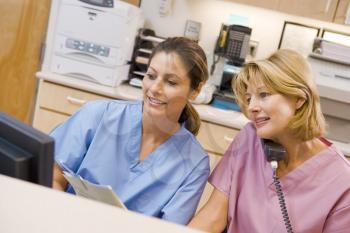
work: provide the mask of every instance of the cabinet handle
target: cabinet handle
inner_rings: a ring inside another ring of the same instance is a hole
[[[66,98],[70,103],[78,105],[82,105],[86,103],[86,100],[84,100],[76,98],[69,96],[66,97]]]
[[[233,141],[233,137],[230,137],[226,135],[224,135],[224,140],[230,143]]]

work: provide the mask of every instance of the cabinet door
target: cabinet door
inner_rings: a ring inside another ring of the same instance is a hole
[[[59,114],[61,113],[54,112],[39,108],[35,113],[35,117],[33,123],[33,127],[47,134],[49,134],[53,129],[66,120],[69,116],[70,115]]]
[[[31,120],[35,97],[36,83],[35,73],[38,69],[39,65],[40,50],[41,42],[43,41],[46,28],[50,5],[51,0],[12,0],[10,1],[0,0],[0,40],[1,44],[0,55],[0,110],[9,114],[24,122],[29,123]]]
[[[206,151],[222,155],[227,149],[230,144],[236,135],[236,134],[240,131],[235,129],[203,121],[202,121],[200,129],[197,138],[203,147]]]
[[[142,0],[123,0],[121,1],[125,2],[135,5],[135,6],[139,6],[140,5],[140,1]]]
[[[76,89],[45,81],[41,81],[39,87],[36,107],[34,115],[33,126],[34,127],[46,133],[48,133],[71,115],[77,110],[85,103],[92,100],[107,99],[107,97],[102,96]]]
[[[38,98],[38,103],[40,108],[44,108],[47,109],[64,114],[69,115],[73,114],[77,110],[84,104],[89,101],[94,100],[103,99],[107,99],[107,97],[102,96],[94,94],[80,90],[56,84],[44,81],[40,86],[40,90]]]
[[[264,8],[276,10],[278,9],[279,0],[232,0],[235,2],[250,5]]]
[[[349,6],[350,0],[339,0],[338,6],[334,17],[334,21],[335,23],[339,23],[344,24],[345,22],[346,16]]]
[[[334,16],[337,8],[338,0],[280,0],[278,10],[286,13],[298,15],[311,18],[314,18],[327,21],[333,21]]]

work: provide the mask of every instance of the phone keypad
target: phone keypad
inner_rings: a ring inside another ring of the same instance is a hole
[[[231,31],[229,33],[229,37],[227,47],[227,54],[229,58],[240,58],[241,51],[243,42],[245,35],[243,32]]]

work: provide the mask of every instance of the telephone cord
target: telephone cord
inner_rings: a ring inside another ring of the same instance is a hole
[[[273,177],[274,183],[278,197],[281,210],[284,222],[286,227],[287,233],[293,233],[293,230],[288,213],[285,200],[284,195],[280,181],[276,173],[278,164],[276,161],[271,161],[271,166],[273,170]]]

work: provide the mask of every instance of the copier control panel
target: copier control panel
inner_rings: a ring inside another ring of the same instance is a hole
[[[110,48],[96,44],[97,43],[90,43],[85,41],[68,38],[66,40],[66,47],[72,49],[80,51],[83,51],[88,53],[106,57],[108,57],[110,50]]]

